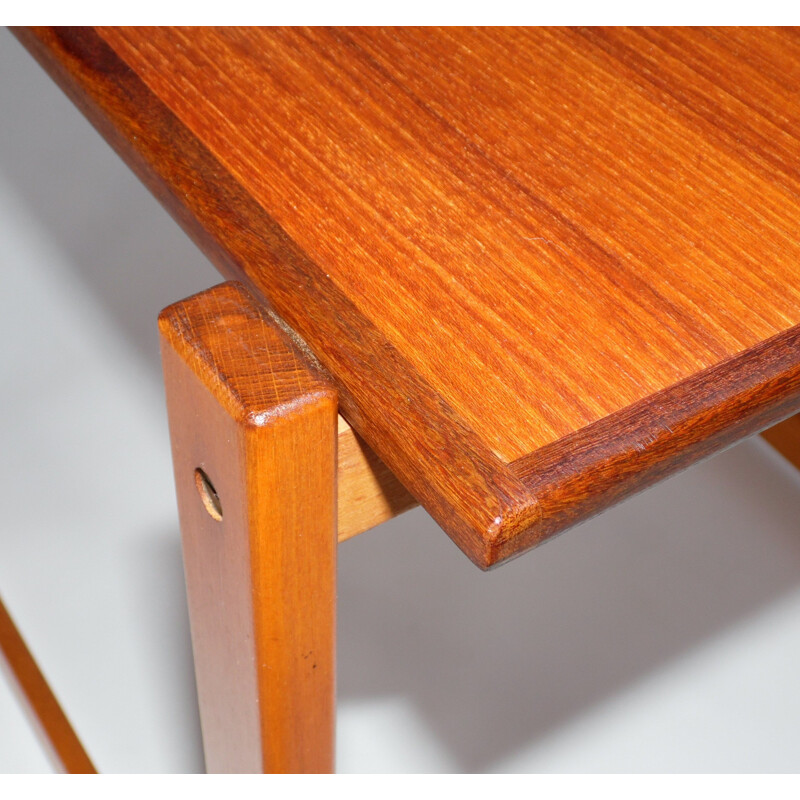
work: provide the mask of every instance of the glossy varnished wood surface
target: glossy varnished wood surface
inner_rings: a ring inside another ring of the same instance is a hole
[[[800,320],[800,244],[796,236],[800,108],[793,95],[800,47],[795,32],[780,30],[157,30],[23,31],[22,39],[222,269],[252,286],[303,339],[335,379],[345,415],[367,442],[475,562],[485,567],[515,554],[635,490],[797,410],[800,388],[795,326]]]
[[[336,393],[326,376],[306,360],[276,323],[239,287],[227,283],[167,307],[159,321],[195,665],[207,770],[213,772],[332,772],[334,765],[336,561],[336,480],[337,416]]]

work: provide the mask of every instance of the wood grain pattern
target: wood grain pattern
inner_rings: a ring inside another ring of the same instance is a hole
[[[8,666],[11,674],[31,712],[34,723],[42,735],[43,741],[60,767],[67,773],[78,774],[95,774],[96,770],[80,741],[4,605],[0,600],[0,654]]]
[[[793,88],[800,45],[795,32],[780,30],[419,30],[105,29],[21,32],[19,36],[219,266],[257,290],[318,357],[338,387],[343,413],[370,446],[474,561],[484,568],[516,554],[646,484],[799,408],[800,399],[792,330],[800,320],[800,243],[795,234],[798,205],[798,106]],[[662,424],[661,404],[667,397],[669,424]]]
[[[331,772],[334,767],[336,498],[336,393],[326,378],[297,351],[283,331],[238,287],[227,283],[164,309],[159,320],[197,682],[207,770],[214,772]]]

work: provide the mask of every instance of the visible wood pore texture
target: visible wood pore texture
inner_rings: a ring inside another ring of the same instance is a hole
[[[762,437],[785,458],[800,470],[800,415],[795,415],[762,432]]]
[[[64,772],[75,774],[95,774],[96,770],[85,750],[4,605],[0,600],[0,655],[7,664],[11,674],[28,706],[35,725],[41,734],[45,745]]]
[[[302,356],[278,325],[237,286],[225,284],[166,308],[159,319],[197,681],[207,770],[214,772],[330,772],[334,765],[336,482],[337,409],[335,391],[327,379]]]
[[[800,408],[800,269],[800,174],[800,37],[786,29],[153,29],[22,30],[18,35],[227,276],[245,281],[296,331],[336,381],[342,413],[381,459],[475,562],[484,568],[521,552],[642,487]]]

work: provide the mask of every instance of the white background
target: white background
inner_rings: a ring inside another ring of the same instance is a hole
[[[489,575],[478,572],[420,509],[341,546],[339,609],[339,767],[340,771],[632,771],[798,771],[800,755],[800,477],[760,440],[751,440],[649,491]],[[155,323],[160,307],[219,281],[209,264],[13,38],[2,31],[0,42],[0,592],[101,772],[185,772],[203,769]],[[0,772],[50,770],[9,687],[0,674]]]

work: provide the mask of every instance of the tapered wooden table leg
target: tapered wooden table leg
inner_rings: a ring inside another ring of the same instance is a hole
[[[336,483],[337,404],[335,391],[253,299],[237,284],[224,284],[164,309],[159,320],[200,709],[207,769],[214,772],[329,772],[334,766]]]

